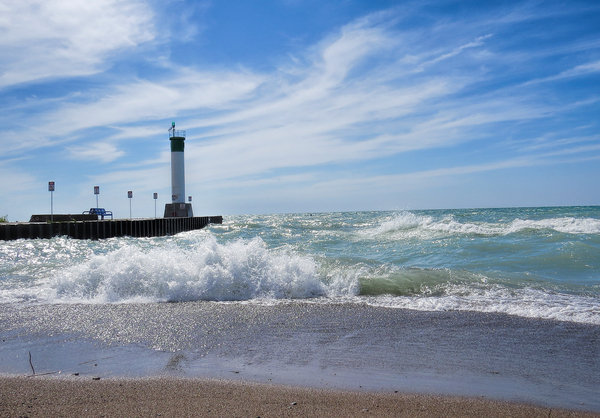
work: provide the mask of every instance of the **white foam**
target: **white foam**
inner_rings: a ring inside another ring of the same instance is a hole
[[[456,285],[443,296],[420,296],[400,297],[384,296],[368,298],[368,303],[377,306],[427,311],[468,311],[494,313],[504,313],[521,317],[538,318],[585,323],[600,325],[600,301],[595,297],[577,295],[559,294],[531,288],[511,289],[500,286],[483,287],[479,289],[469,286]]]
[[[323,295],[327,292],[318,275],[316,262],[312,258],[300,256],[289,252],[274,252],[267,250],[265,243],[259,238],[245,241],[240,240],[224,245],[218,244],[213,236],[207,236],[187,249],[174,245],[146,250],[133,245],[128,245],[103,255],[97,255],[83,263],[66,269],[58,274],[52,284],[55,301],[97,303],[149,301],[230,300],[245,300],[257,298],[305,298]]]
[[[366,231],[365,233],[371,235],[382,235],[391,232],[402,231],[406,231],[431,224],[433,221],[433,217],[417,215],[411,212],[400,212],[391,219],[384,222],[374,229]]]
[[[397,239],[399,235],[405,238],[416,237],[424,237],[428,235],[479,235],[488,236],[513,234],[528,230],[552,230],[563,233],[574,234],[600,234],[600,220],[592,218],[575,218],[571,217],[553,218],[541,220],[527,220],[515,219],[509,222],[500,223],[480,222],[461,222],[451,215],[447,215],[439,219],[406,211],[395,214],[393,218],[383,222],[378,226],[368,230],[362,231],[362,235],[379,238],[386,234],[391,234]]]
[[[508,229],[511,232],[517,232],[526,229],[532,229],[536,230],[545,229],[549,229],[564,233],[575,234],[600,234],[600,220],[591,218],[578,218],[565,217],[561,218],[555,218],[540,220],[527,220],[515,219],[511,224]]]

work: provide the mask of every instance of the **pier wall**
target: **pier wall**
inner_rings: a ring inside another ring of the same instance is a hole
[[[200,229],[211,223],[216,224],[222,224],[222,216],[213,216],[210,217],[160,218],[148,219],[126,219],[56,222],[44,222],[10,223],[0,224],[0,240],[33,239],[41,238],[48,239],[57,236],[66,236],[76,239],[89,239],[93,240],[124,236],[137,237],[154,237],[172,235],[182,232]]]

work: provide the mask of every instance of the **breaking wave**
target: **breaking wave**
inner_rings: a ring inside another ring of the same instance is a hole
[[[475,235],[486,236],[505,235],[533,231],[554,231],[567,234],[600,234],[600,220],[592,218],[584,218],[564,217],[539,220],[523,220],[518,218],[508,222],[499,222],[495,223],[485,222],[462,222],[453,215],[447,215],[438,220],[434,217],[410,212],[401,212],[377,227],[363,231],[363,235],[377,237],[382,235],[399,233],[409,236],[422,236],[422,234],[463,235]]]
[[[58,275],[52,284],[56,298],[62,301],[108,303],[112,302],[189,301],[194,300],[235,301],[259,298],[308,298],[326,295],[326,290],[317,273],[317,265],[314,260],[287,252],[273,253],[268,250],[262,239],[255,238],[248,241],[240,240],[226,245],[218,244],[212,235],[189,248],[174,246],[146,251],[134,246],[127,246],[104,255],[93,256],[89,261],[67,269]]]

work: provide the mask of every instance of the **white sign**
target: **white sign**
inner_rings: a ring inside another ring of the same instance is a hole
[[[51,181],[48,184],[48,190],[52,192],[55,191],[55,182]]]
[[[94,186],[94,194],[97,195],[99,194],[99,186]]]

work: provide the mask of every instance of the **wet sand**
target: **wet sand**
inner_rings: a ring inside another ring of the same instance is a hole
[[[151,378],[135,379],[109,379],[93,380],[88,377],[75,376],[59,378],[33,377],[0,377],[0,417],[37,417],[44,416],[85,417],[150,416],[173,417],[326,417],[505,417],[600,417],[598,413],[566,410],[489,400],[482,398],[469,398],[416,395],[390,392],[362,392],[340,391],[202,379]]]
[[[416,393],[429,396],[441,395],[459,398],[488,399],[540,406],[545,411],[555,408],[600,412],[599,382],[600,366],[598,345],[600,326],[469,312],[423,312],[348,304],[326,305],[296,303],[267,306],[191,302],[172,304],[56,305],[31,305],[24,309],[8,306],[0,306],[0,376],[23,376],[36,373],[27,383],[79,374],[76,381],[96,383],[128,378],[138,382],[148,379],[220,379],[225,381],[309,388],[316,394],[321,390],[354,391],[376,393]],[[66,397],[53,395],[46,398],[53,402]],[[156,393],[177,392],[166,388]],[[153,397],[143,400],[150,405]]]

